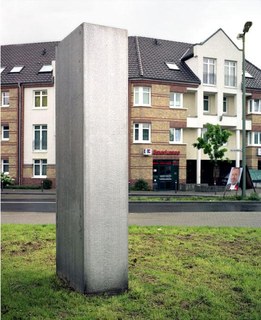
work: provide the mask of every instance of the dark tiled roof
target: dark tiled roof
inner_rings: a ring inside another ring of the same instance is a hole
[[[198,78],[188,67],[185,62],[180,59],[191,49],[192,44],[150,38],[142,37],[129,37],[129,79],[144,79],[159,80],[175,82],[200,84],[200,80]],[[166,64],[166,62],[173,62],[178,66],[180,70],[170,70]]]
[[[55,48],[59,42],[43,42],[41,43],[18,44],[16,45],[5,45],[1,47],[1,66],[5,68],[1,74],[1,82],[3,85],[20,83],[52,83],[53,79],[52,72],[46,73],[39,73],[39,71],[43,65],[50,65],[55,58]],[[15,66],[25,66],[20,73],[10,73],[10,70]]]
[[[251,78],[246,77],[246,88],[249,89],[261,89],[261,70],[248,61],[246,59],[246,71],[253,77]]]

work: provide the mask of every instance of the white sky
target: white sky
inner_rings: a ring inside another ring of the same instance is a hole
[[[261,0],[0,0],[0,40],[1,44],[10,44],[49,41],[60,41],[83,22],[91,23],[126,29],[130,36],[134,35],[192,43],[202,42],[221,27],[238,47],[242,49],[242,40],[237,40],[238,33],[242,32],[246,21],[252,21],[253,25],[246,36],[246,58],[261,69]]]

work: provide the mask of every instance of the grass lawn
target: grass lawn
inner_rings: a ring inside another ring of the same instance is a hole
[[[2,225],[2,319],[22,320],[27,319],[85,319],[93,320],[162,319],[181,320],[185,319],[246,320],[261,319],[261,229],[247,228],[215,228],[199,227],[195,228],[177,227],[140,227],[132,226],[129,230],[129,291],[119,296],[85,296],[71,290],[55,276],[55,225]]]

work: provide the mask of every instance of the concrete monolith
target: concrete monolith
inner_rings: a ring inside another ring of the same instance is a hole
[[[128,51],[127,34],[126,30],[84,23],[59,43],[56,56],[56,149],[57,177],[57,252],[56,260],[58,276],[68,282],[69,286],[80,292],[88,294],[107,292],[122,292],[128,288],[128,225],[127,221],[128,205],[128,112],[127,104],[128,90],[128,78],[127,55]]]

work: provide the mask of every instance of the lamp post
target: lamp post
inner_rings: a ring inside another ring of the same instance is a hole
[[[243,48],[242,55],[243,53],[242,60],[242,166],[243,170],[242,175],[242,197],[246,197],[246,113],[245,104],[246,94],[245,73],[245,35],[249,30],[252,25],[252,21],[247,21],[244,26],[243,33],[239,34],[237,38],[242,40],[243,44]]]

